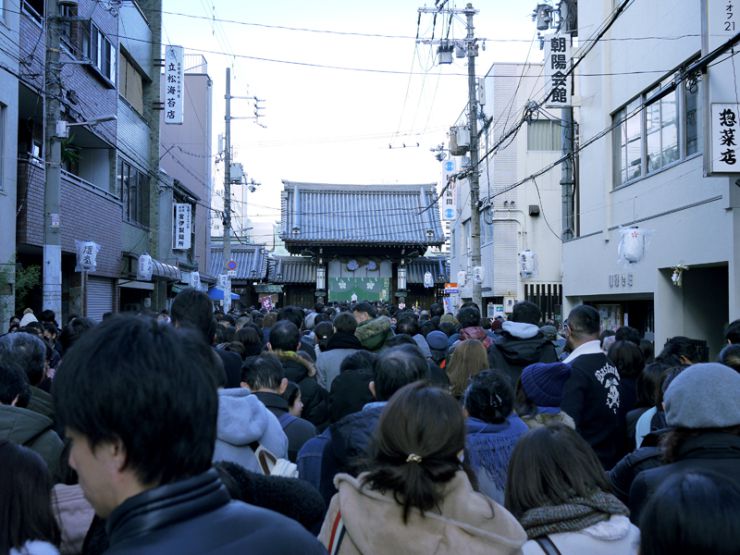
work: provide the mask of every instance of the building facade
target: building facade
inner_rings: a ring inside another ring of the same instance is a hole
[[[560,231],[561,223],[559,173],[551,172],[508,191],[511,185],[558,158],[561,148],[560,110],[532,112],[530,119],[510,141],[505,143],[490,156],[484,156],[518,121],[527,102],[542,91],[542,64],[494,64],[487,73],[479,90],[479,101],[483,124],[480,145],[481,161],[479,182],[481,205],[480,212],[483,310],[489,317],[510,312],[515,301],[529,300],[539,304],[546,318],[559,318],[562,303]],[[472,296],[473,273],[470,262],[471,229],[470,214],[470,186],[467,178],[451,180],[450,190],[440,200],[443,220],[450,223],[450,244],[449,255],[452,280],[458,284],[457,303]],[[455,157],[453,148],[452,157],[441,164],[451,163],[444,176],[456,175],[466,169],[469,159],[465,152]],[[457,127],[464,127],[467,121],[460,121]],[[523,269],[522,260],[530,265]]]
[[[680,335],[707,341],[712,355],[721,347],[724,324],[740,316],[739,190],[734,165],[718,163],[730,147],[712,144],[712,135],[721,133],[722,125],[711,117],[713,104],[730,104],[734,114],[738,103],[738,80],[731,45],[737,38],[736,30],[724,31],[724,20],[737,21],[737,14],[724,3],[696,0],[680,3],[658,0],[630,4],[576,69],[575,94],[581,144],[589,143],[578,155],[578,185],[576,199],[577,237],[563,245],[564,292],[566,309],[584,301],[599,308],[606,328],[627,324],[654,333],[657,351],[668,338]],[[613,1],[578,3],[579,38],[581,42],[613,12]]]

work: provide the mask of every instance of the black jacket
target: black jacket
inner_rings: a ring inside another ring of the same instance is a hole
[[[538,362],[549,363],[558,361],[556,350],[552,342],[539,333],[534,337],[526,339],[518,338],[506,332],[502,332],[488,349],[489,368],[503,370],[509,376],[512,386],[516,386],[522,372],[525,367]]]
[[[275,351],[283,366],[286,378],[298,385],[301,391],[301,397],[304,405],[302,417],[310,422],[321,432],[328,424],[328,410],[327,401],[328,393],[318,383],[314,366],[310,362],[293,352],[283,351]]]
[[[211,554],[234,555],[247,553],[251,555],[264,554],[325,554],[325,549],[300,524],[274,512],[231,500],[216,471],[212,469],[195,477],[151,489],[128,499],[112,512],[106,524],[110,547],[106,553],[112,555],[130,554],[145,555],[175,554],[182,555]]]
[[[226,375],[226,388],[233,388],[240,387],[241,379],[241,368],[242,362],[241,358],[237,353],[214,348],[215,351],[223,361],[224,370]]]
[[[376,428],[383,410],[385,403],[373,403],[360,411],[346,416],[331,426],[331,441],[332,451],[338,466],[339,472],[346,472],[356,476],[362,464],[362,459],[366,458],[371,437]]]
[[[288,439],[288,456],[290,461],[296,462],[298,452],[305,442],[316,436],[316,427],[304,418],[290,418],[289,424],[285,425],[280,421],[282,427]],[[258,391],[253,394],[279,419],[289,412],[289,407],[288,403],[282,396],[275,393]]]
[[[595,451],[605,469],[611,469],[620,459],[624,453],[624,417],[620,410],[622,391],[618,371],[603,353],[582,354],[570,362],[572,370],[570,377],[566,382],[560,408],[574,419],[577,430]]]
[[[740,488],[740,437],[736,435],[718,432],[709,432],[698,436],[687,439],[678,450],[677,460],[675,462],[642,472],[634,480],[630,489],[629,499],[630,517],[633,522],[639,522],[640,515],[645,504],[662,483],[671,476],[691,471],[709,471],[731,480]]]

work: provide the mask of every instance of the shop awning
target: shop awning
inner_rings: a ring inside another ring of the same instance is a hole
[[[208,290],[208,296],[213,300],[217,300],[224,301],[224,290],[214,287]],[[231,292],[231,300],[240,300],[240,295]]]
[[[170,281],[181,281],[181,271],[175,266],[161,262],[155,259],[152,259],[152,276],[164,279]]]

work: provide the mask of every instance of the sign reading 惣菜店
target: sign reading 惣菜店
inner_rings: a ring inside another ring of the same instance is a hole
[[[164,123],[169,124],[183,124],[184,86],[184,48],[179,46],[167,45],[165,51],[164,84],[164,97],[163,101],[164,107]]]
[[[740,128],[739,124],[740,110],[740,104],[711,104],[711,142],[712,146],[711,171],[725,173],[730,172],[735,173],[740,171],[738,157],[738,141],[740,141]]]

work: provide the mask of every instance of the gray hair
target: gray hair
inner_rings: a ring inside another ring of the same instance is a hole
[[[37,336],[33,334],[24,332],[17,332],[4,335],[0,339],[0,363],[5,360],[12,360],[22,368],[26,374],[31,385],[37,385],[42,381],[44,374],[47,348],[45,343]]]

